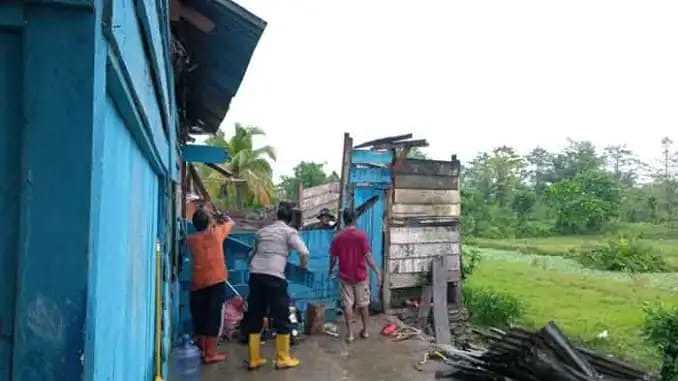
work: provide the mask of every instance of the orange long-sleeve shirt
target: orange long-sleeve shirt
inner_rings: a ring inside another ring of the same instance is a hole
[[[223,248],[223,242],[229,235],[234,225],[233,221],[228,222],[210,227],[203,231],[192,234],[187,238],[187,242],[192,254],[193,260],[192,290],[197,290],[211,286],[227,280],[227,272]]]

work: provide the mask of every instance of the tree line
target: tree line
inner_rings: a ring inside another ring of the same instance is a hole
[[[625,145],[608,146],[601,151],[590,142],[570,140],[565,148],[558,152],[550,152],[538,146],[524,156],[517,153],[513,147],[504,146],[481,153],[463,166],[462,177],[462,217],[465,234],[493,238],[525,237],[599,232],[612,222],[643,222],[666,225],[669,230],[675,227],[678,198],[678,154],[672,140],[666,137],[658,145],[658,160],[653,163],[644,163]]]

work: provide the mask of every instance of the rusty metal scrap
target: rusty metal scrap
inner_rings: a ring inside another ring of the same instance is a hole
[[[553,322],[549,322],[542,330],[531,332],[516,327],[506,332],[495,330],[480,334],[490,343],[486,351],[465,351],[449,346],[439,346],[439,348],[450,360],[446,362],[451,365],[451,369],[437,373],[436,378],[453,378],[459,380],[498,380],[535,381],[542,380],[565,381],[637,381],[653,380],[652,376],[625,363],[599,355],[581,348],[574,347]]]

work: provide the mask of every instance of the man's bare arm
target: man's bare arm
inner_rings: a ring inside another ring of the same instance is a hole
[[[375,263],[371,252],[369,252],[365,254],[365,256],[366,260],[369,267],[375,274],[377,276],[378,282],[380,285],[381,283],[381,274],[377,267]]]

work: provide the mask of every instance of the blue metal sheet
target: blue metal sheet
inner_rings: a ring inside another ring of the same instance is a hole
[[[386,168],[360,167],[355,167],[355,166],[351,168],[350,175],[350,182],[354,184],[360,183],[383,184],[391,184],[391,173],[390,169]]]
[[[205,145],[186,144],[182,148],[182,157],[184,161],[189,162],[207,163],[216,164],[221,164],[230,159],[228,152],[224,148]]]
[[[391,150],[384,151],[364,150],[352,150],[352,164],[361,164],[383,166],[385,167],[390,165],[393,160],[393,154]]]

